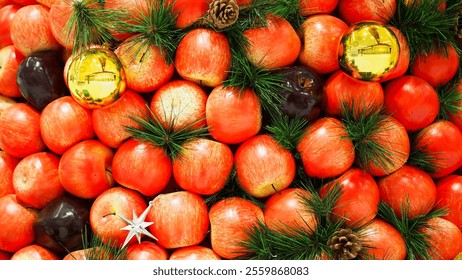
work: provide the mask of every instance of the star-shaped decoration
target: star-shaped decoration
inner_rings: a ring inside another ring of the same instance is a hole
[[[152,201],[150,201],[148,206],[140,216],[139,218],[133,210],[133,218],[134,219],[130,220],[120,215],[117,215],[129,225],[120,229],[129,231],[124,243],[121,248],[124,248],[133,237],[136,236],[139,244],[141,241],[141,235],[143,234],[152,238],[157,241],[157,238],[150,233],[146,228],[154,223],[152,222],[146,222],[144,221],[149,211],[152,206]]]

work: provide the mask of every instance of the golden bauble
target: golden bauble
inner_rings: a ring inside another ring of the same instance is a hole
[[[382,77],[392,71],[397,65],[400,51],[398,39],[391,29],[380,23],[367,21],[358,23],[348,28],[342,37],[339,48],[339,61],[341,69],[350,75],[358,79],[369,81],[380,81]]]
[[[111,104],[120,98],[125,91],[126,85],[125,73],[122,64],[116,55],[109,49],[103,47],[99,48],[90,48],[82,52],[75,56],[70,64],[67,75],[67,82],[71,94],[77,102],[83,106],[91,109],[104,107]]]

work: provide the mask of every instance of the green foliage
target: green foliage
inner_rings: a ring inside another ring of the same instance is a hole
[[[400,233],[405,241],[407,254],[407,259],[411,260],[430,259],[430,254],[432,249],[429,243],[429,236],[422,231],[425,228],[429,227],[427,223],[428,220],[435,217],[439,217],[447,214],[447,210],[443,208],[437,208],[433,209],[427,214],[411,218],[409,216],[410,204],[408,202],[401,206],[401,217],[398,216],[390,206],[383,202],[381,202],[379,206],[379,211],[378,216],[393,225]]]
[[[142,129],[130,126],[126,127],[127,132],[131,135],[131,137],[140,141],[147,142],[157,147],[164,149],[166,154],[173,160],[184,153],[184,144],[188,141],[194,139],[208,136],[208,127],[202,127],[196,128],[195,125],[204,120],[202,119],[194,120],[183,127],[179,129],[175,129],[175,117],[172,113],[170,118],[164,126],[151,110],[149,110],[149,114],[143,117],[137,116],[131,117]]]
[[[405,4],[406,0],[397,0],[397,9],[393,17],[390,22],[391,25],[399,29],[405,36],[409,45],[411,53],[411,62],[419,54],[426,54],[436,51],[437,52],[441,51],[446,52],[446,43],[454,46],[459,54],[461,51],[457,44],[455,35],[454,26],[458,11],[461,6],[459,1],[448,2],[445,11],[437,11],[441,0],[435,0],[415,1],[411,4]]]

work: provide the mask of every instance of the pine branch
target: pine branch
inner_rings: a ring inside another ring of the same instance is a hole
[[[246,88],[252,89],[258,96],[264,110],[268,112],[280,112],[280,108],[283,97],[280,92],[284,88],[283,85],[284,78],[283,74],[253,65],[247,58],[243,52],[232,48],[232,52],[233,58],[230,72],[228,78],[224,81],[224,85],[228,87],[232,86],[238,88],[242,91]]]
[[[429,151],[426,142],[417,147],[415,143],[418,136],[418,132],[417,134],[410,134],[411,149],[409,157],[406,164],[410,165],[415,166],[426,172],[430,174],[434,174],[442,167],[440,161],[444,158],[445,154],[437,151]]]
[[[364,107],[360,109],[354,104],[349,105],[343,102],[342,107],[343,116],[342,117],[342,122],[345,126],[348,132],[348,136],[352,141],[354,145],[357,160],[361,168],[364,169],[371,163],[380,168],[381,170],[386,171],[390,170],[394,165],[394,157],[399,156],[397,151],[391,150],[380,143],[377,139],[383,132],[393,128],[386,124],[388,116],[381,107],[373,108]]]
[[[289,116],[282,114],[274,114],[274,112],[271,116],[271,120],[270,124],[266,126],[266,129],[281,146],[286,149],[293,152],[295,151],[298,143],[303,137],[305,133],[305,129],[308,125],[308,121],[302,117],[290,118]]]
[[[428,228],[427,221],[432,218],[444,216],[447,212],[447,210],[443,208],[433,209],[427,214],[418,216],[411,219],[409,217],[409,212],[410,206],[408,202],[401,206],[402,217],[398,217],[392,208],[382,201],[379,205],[379,209],[378,216],[393,225],[400,233],[405,241],[407,254],[407,259],[411,260],[430,259],[431,247],[429,243],[429,235],[422,232],[422,228]]]
[[[295,30],[299,30],[305,19],[301,14],[300,0],[280,0],[276,1],[272,1],[267,4],[266,13],[275,15],[284,18],[292,25]]]
[[[123,42],[133,47],[136,46],[135,57],[146,52],[151,46],[157,47],[165,57],[165,61],[169,64],[173,63],[175,51],[182,37],[186,34],[186,30],[183,30],[176,27],[176,16],[173,10],[173,2],[167,5],[164,0],[152,1],[147,3],[147,9],[140,8],[132,14],[128,14],[126,24],[121,27],[119,31],[122,33],[127,33],[133,35]]]
[[[304,206],[304,210],[315,214],[317,218],[317,225],[314,230],[307,225],[298,227],[286,225],[281,223],[277,228],[273,229],[262,223],[254,226],[247,231],[247,238],[242,241],[239,245],[245,248],[243,252],[243,257],[249,259],[268,259],[291,260],[296,260],[319,259],[324,256],[331,258],[333,257],[330,247],[327,243],[331,239],[335,232],[342,228],[344,221],[332,222],[329,217],[335,204],[339,199],[341,192],[341,188],[335,185],[330,192],[328,192],[323,200],[316,191],[310,197],[300,196],[300,201]],[[311,186],[305,186],[305,189],[311,189]]]
[[[196,124],[203,121],[203,119],[194,120],[183,128],[179,129],[174,129],[175,120],[173,114],[171,114],[171,119],[166,123],[169,123],[165,127],[150,109],[149,114],[143,117],[137,116],[130,117],[132,120],[142,128],[140,129],[135,127],[127,126],[126,130],[131,136],[133,138],[141,141],[150,143],[165,150],[165,152],[172,160],[183,154],[185,149],[183,145],[189,140],[208,136],[208,127],[203,127],[195,128]]]
[[[127,248],[119,248],[116,241],[109,240],[108,242],[104,243],[93,233],[88,231],[86,225],[81,235],[84,255],[85,260],[127,260]],[[73,252],[68,252],[72,258],[76,259],[78,258],[71,253]]]
[[[456,88],[457,84],[460,82],[460,78],[456,77],[451,81],[447,84],[441,87],[437,87],[436,91],[438,95],[440,106],[440,110],[438,114],[438,119],[443,120],[450,120],[450,116],[460,114],[462,113],[462,92]]]
[[[455,34],[454,27],[460,6],[460,2],[453,3],[449,3],[444,11],[438,11],[441,0],[436,0],[414,1],[410,4],[406,4],[404,0],[397,0],[397,9],[389,24],[399,29],[404,35],[409,43],[411,54],[411,62],[419,54],[428,54],[432,52],[441,50],[446,54],[446,44],[450,44],[460,53],[461,51],[458,46]]]
[[[66,24],[65,29],[68,35],[66,45],[70,45],[72,40],[72,52],[77,53],[83,50],[91,44],[97,44],[102,45],[109,44],[115,40],[115,39],[110,31],[116,29],[116,30],[120,28],[123,21],[122,19],[126,16],[126,11],[122,10],[109,9],[105,9],[99,0],[83,0],[77,1],[69,0],[72,7],[72,11],[68,21]]]

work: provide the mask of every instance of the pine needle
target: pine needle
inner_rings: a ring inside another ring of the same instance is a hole
[[[353,142],[358,163],[362,169],[366,169],[371,163],[387,173],[394,165],[394,158],[400,156],[398,151],[392,150],[382,145],[377,139],[384,131],[392,129],[393,127],[387,124],[388,115],[385,114],[383,108],[363,108],[358,112],[357,106],[353,104],[349,105],[343,102],[342,107],[343,116],[342,121],[348,131],[348,136]]]
[[[415,143],[415,138],[418,137],[416,134],[410,135],[411,141],[411,146],[412,148],[408,159],[406,164],[410,165],[415,166],[426,172],[430,174],[435,174],[441,167],[440,161],[445,157],[444,153],[436,151],[429,151],[426,143],[424,143],[418,147]]]
[[[272,14],[281,17],[285,19],[292,25],[295,30],[299,30],[305,19],[301,14],[300,0],[280,0],[274,1],[269,2],[266,9],[268,14]]]
[[[105,9],[99,0],[83,0],[75,1],[69,0],[72,7],[72,11],[68,21],[66,24],[65,29],[68,35],[67,41],[68,46],[72,39],[73,53],[77,53],[83,50],[88,46],[92,44],[97,44],[102,45],[109,44],[115,40],[110,30],[119,29],[127,12],[123,10]]]
[[[208,127],[203,127],[195,128],[195,125],[204,119],[200,119],[193,121],[181,129],[174,129],[175,120],[173,114],[166,127],[164,126],[151,110],[149,110],[149,114],[145,117],[135,116],[130,118],[142,128],[140,129],[135,127],[127,126],[126,130],[131,136],[131,137],[140,141],[147,142],[157,147],[163,148],[165,152],[172,160],[183,154],[185,149],[183,145],[189,140],[208,136]]]
[[[272,113],[271,116],[271,120],[270,124],[266,126],[266,129],[281,146],[286,149],[290,151],[294,152],[300,140],[303,138],[308,122],[305,118],[301,117],[290,118],[288,115],[280,114],[276,114]]]
[[[460,54],[461,52],[458,46],[455,34],[454,27],[458,11],[460,8],[460,1],[454,1],[457,3],[449,3],[444,11],[438,11],[441,0],[436,0],[414,1],[410,4],[405,4],[406,0],[397,0],[397,9],[394,16],[391,20],[389,24],[399,29],[404,35],[409,43],[412,62],[417,55],[422,54],[426,55],[432,52],[441,50],[446,53],[446,44],[451,44]]]
[[[338,200],[340,196],[341,190],[338,186],[334,186],[326,195],[323,200],[316,191],[310,197],[300,196],[300,200],[306,211],[316,214],[317,220],[317,228],[311,229],[308,225],[301,227],[290,226],[282,223],[275,229],[271,229],[266,225],[262,223],[256,225],[249,229],[246,234],[247,238],[242,241],[239,245],[245,248],[243,252],[243,258],[252,259],[300,260],[305,260],[320,259],[323,254],[325,254],[332,259],[332,254],[327,243],[333,234],[344,225],[343,221],[334,222],[330,220],[329,216],[335,204]],[[311,186],[305,186],[305,189],[311,189]]]
[[[85,260],[127,260],[127,247],[119,248],[116,241],[109,240],[109,241],[104,243],[93,233],[88,231],[87,227],[85,227],[81,235],[82,237],[82,242],[84,253]],[[72,252],[68,252],[72,258],[77,259],[76,257],[72,255]]]
[[[457,83],[461,81],[457,78],[458,79],[454,79],[447,84],[441,87],[436,87],[436,91],[438,95],[440,106],[440,110],[438,114],[438,119],[443,120],[450,120],[450,116],[460,114],[462,113],[462,93],[455,88]]]
[[[169,64],[173,63],[175,51],[181,39],[187,32],[176,27],[176,16],[173,10],[174,1],[167,5],[164,0],[147,2],[147,9],[141,8],[132,14],[128,15],[127,23],[118,30],[122,33],[127,33],[133,35],[126,40],[123,44],[130,44],[127,46],[137,46],[133,57],[137,57],[141,54],[143,54],[152,46],[157,47],[165,57],[165,61]]]
[[[232,49],[232,54],[233,56],[231,68],[228,78],[224,82],[225,87],[235,87],[239,89],[243,92],[246,88],[252,89],[258,96],[262,105],[263,110],[270,112],[280,112],[280,108],[283,97],[280,92],[284,88],[283,84],[284,76],[276,71],[272,71],[252,64],[241,51]]]
[[[430,259],[431,248],[431,244],[429,244],[429,236],[421,230],[429,227],[427,221],[432,218],[444,216],[447,212],[447,210],[443,208],[433,209],[427,214],[418,216],[411,219],[409,217],[409,212],[410,206],[408,202],[401,206],[402,217],[398,217],[392,208],[382,201],[379,205],[379,211],[378,216],[393,225],[400,233],[405,241],[407,254],[407,259],[411,260]]]

